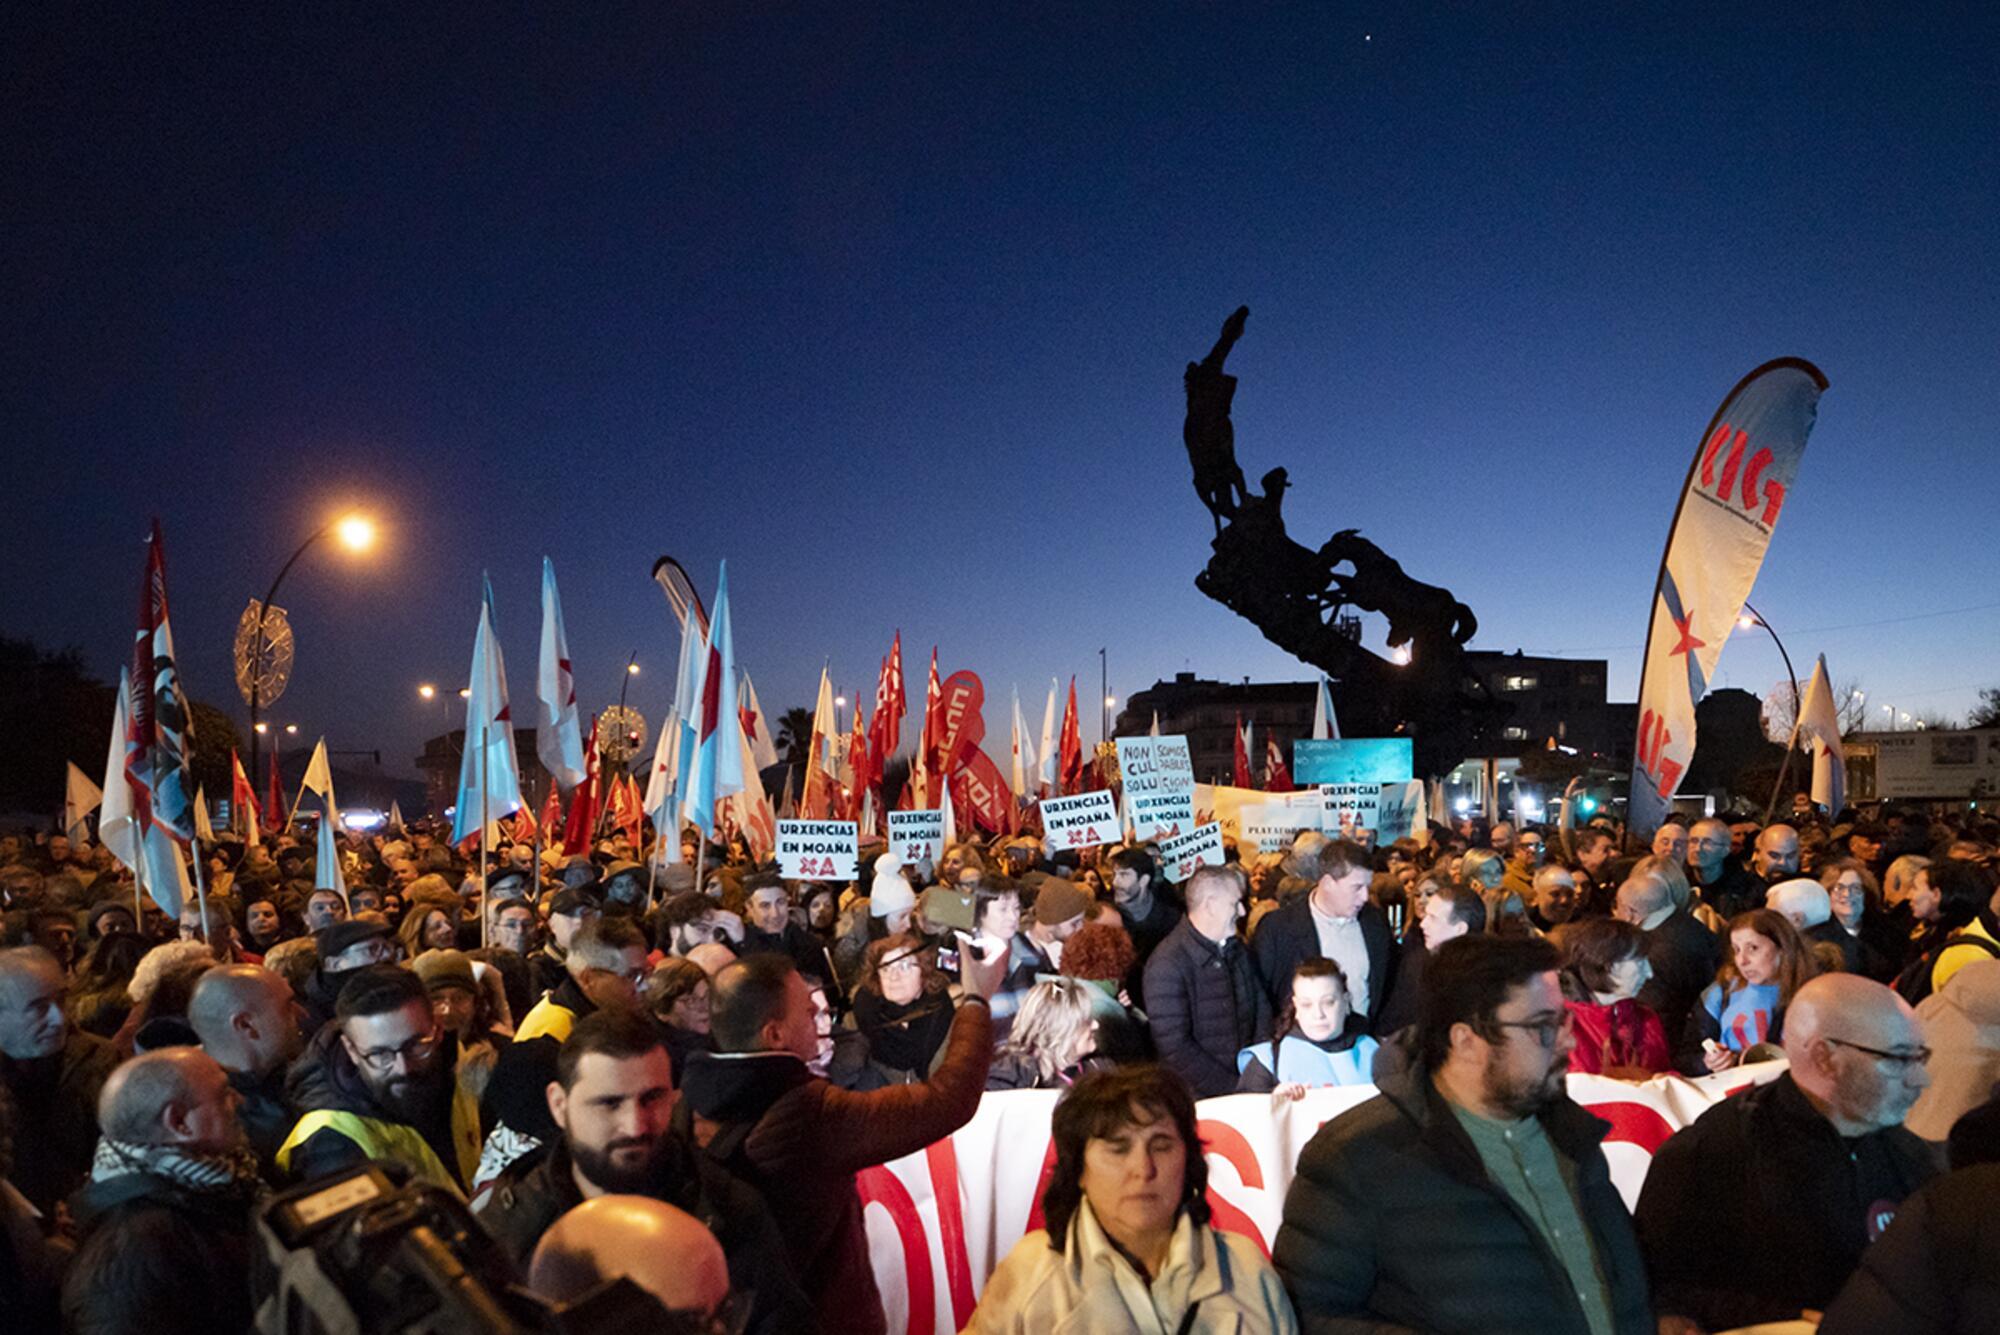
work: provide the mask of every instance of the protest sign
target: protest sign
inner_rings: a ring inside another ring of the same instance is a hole
[[[1071,796],[1044,799],[1040,804],[1043,826],[1051,846],[1056,850],[1080,848],[1120,842],[1122,831],[1116,805],[1109,791],[1099,790]]]
[[[1412,738],[1404,737],[1385,738],[1301,739],[1294,743],[1293,780],[1302,785],[1339,784],[1379,784],[1411,781],[1415,776]]]
[[[1319,830],[1319,815],[1316,809],[1303,809],[1284,802],[1269,802],[1261,804],[1241,806],[1238,810],[1239,831],[1237,835],[1239,854],[1279,852],[1289,850],[1299,830]]]
[[[890,811],[887,817],[889,846],[894,855],[905,864],[914,864],[927,859],[935,862],[941,854],[944,835],[943,813],[941,809],[919,809],[908,811]]]
[[[1376,826],[1378,843],[1386,844],[1397,839],[1417,836],[1424,802],[1423,783],[1413,780],[1407,783],[1384,783],[1379,790]]]
[[[869,1252],[889,1332],[905,1335],[935,1335],[964,1328],[994,1267],[1027,1232],[1042,1227],[1041,1199],[1055,1164],[1050,1119],[1059,1095],[1054,1089],[987,1093],[972,1120],[948,1138],[902,1158],[862,1170],[857,1179]],[[1267,1257],[1275,1240],[1299,1155],[1323,1123],[1376,1095],[1373,1085],[1311,1088],[1296,1102],[1247,1093],[1200,1100],[1195,1109],[1209,1171],[1207,1197],[1215,1227],[1247,1239]],[[1609,1125],[1601,1148],[1611,1179],[1628,1209],[1635,1204],[1655,1151],[1668,1137],[1742,1086],[1773,1080],[1787,1069],[1783,1062],[1757,1063],[1693,1081],[1669,1074],[1637,1084],[1577,1073],[1565,1077],[1569,1098]]]
[[[1185,736],[1116,738],[1126,817],[1136,839],[1174,836],[1192,829],[1194,822],[1194,787],[1191,760]]]
[[[1187,833],[1162,840],[1161,847],[1164,875],[1176,884],[1186,881],[1198,867],[1205,865],[1221,866],[1225,860],[1220,827],[1217,823],[1211,822],[1195,828]]]
[[[1376,830],[1382,785],[1373,783],[1319,784],[1318,789],[1322,804],[1322,830],[1346,838],[1358,838],[1363,832]]]
[[[857,876],[858,853],[857,823],[852,821],[824,821],[780,820],[777,824],[776,853],[781,876],[790,879],[839,881],[853,880]]]

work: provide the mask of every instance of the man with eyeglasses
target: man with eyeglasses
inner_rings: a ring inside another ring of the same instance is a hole
[[[294,1106],[305,1110],[275,1155],[279,1169],[296,1181],[308,1181],[376,1158],[402,1164],[419,1180],[461,1193],[473,1180],[481,1149],[477,1097],[457,1072],[457,1040],[439,1025],[423,981],[407,969],[379,964],[360,971],[340,991],[335,1021],[316,1035],[288,1078],[287,1091]]]
[[[633,920],[618,916],[603,916],[591,920],[572,937],[565,959],[566,978],[524,1017],[514,1036],[517,1044],[548,1035],[559,1042],[566,1040],[576,1021],[602,1008],[633,1013],[641,1008],[640,989],[649,974],[647,938]]]
[[[1480,935],[1446,941],[1428,958],[1416,1023],[1381,1047],[1374,1066],[1379,1095],[1325,1124],[1304,1150],[1289,1192],[1272,1258],[1306,1330],[1367,1326],[1440,1332],[1534,1331],[1552,1335],[1650,1335],[1654,1326],[1637,1239],[1600,1147],[1608,1127],[1568,1098],[1565,1077],[1574,1040],[1558,977],[1559,952],[1545,940]]]
[[[1801,987],[1785,1013],[1784,1047],[1791,1069],[1776,1080],[1723,1100],[1660,1146],[1646,1177],[1635,1217],[1665,1332],[1725,1329],[1799,1317],[1826,1309],[1903,1200],[1936,1173],[1926,1145],[1901,1124],[1929,1079],[1922,1027],[1914,1011],[1887,986],[1845,973],[1821,975]]]
[[[1732,836],[1729,824],[1713,817],[1697,820],[1690,829],[1687,868],[1690,880],[1699,890],[1703,900],[1726,921],[1740,913],[1759,906],[1761,900],[1760,885],[1732,855]]]

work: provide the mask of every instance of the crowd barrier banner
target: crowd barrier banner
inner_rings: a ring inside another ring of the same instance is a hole
[[[969,1318],[987,1277],[1022,1235],[1042,1226],[1039,1199],[1054,1162],[1050,1125],[1056,1090],[988,1093],[971,1123],[923,1151],[862,1172],[858,1181],[875,1274],[892,1334],[935,1335],[959,1330]],[[1315,1089],[1300,1101],[1275,1104],[1269,1095],[1234,1095],[1200,1101],[1197,1111],[1209,1166],[1209,1194],[1216,1226],[1252,1239],[1268,1254],[1281,1222],[1284,1198],[1299,1154],[1323,1123],[1376,1094],[1372,1085]],[[1781,1075],[1786,1064],[1772,1061],[1690,1081],[1673,1075],[1638,1084],[1585,1075],[1568,1076],[1571,1098],[1611,1124],[1604,1147],[1610,1173],[1628,1207],[1635,1204],[1653,1153],[1671,1134],[1730,1093]]]

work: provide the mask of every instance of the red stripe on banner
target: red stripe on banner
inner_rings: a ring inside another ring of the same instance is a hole
[[[1261,1190],[1265,1186],[1264,1176],[1254,1151],[1246,1137],[1234,1127],[1220,1121],[1204,1120],[1197,1124],[1206,1157],[1221,1159],[1232,1165],[1245,1188]],[[1254,1241],[1268,1259],[1270,1253],[1269,1244],[1252,1218],[1217,1194],[1212,1178],[1206,1197],[1211,1209],[1213,1224],[1218,1228]]]
[[[897,1232],[905,1263],[909,1313],[906,1335],[935,1335],[935,1287],[927,1236],[910,1193],[887,1167],[875,1164],[857,1175],[856,1186],[862,1205],[880,1204],[888,1214]]]
[[[1658,1111],[1645,1105],[1632,1102],[1608,1102],[1588,1105],[1590,1113],[1610,1123],[1611,1129],[1605,1136],[1605,1143],[1630,1143],[1653,1154],[1676,1130]]]
[[[1057,1157],[1052,1137],[1048,1144],[1042,1168],[1035,1187],[1031,1209],[1024,1231],[1029,1232],[1044,1229],[1046,1225],[1043,1209],[1043,1196],[1052,1177]]]
[[[976,1302],[970,1272],[958,1178],[957,1158],[953,1141],[946,1139],[928,1146],[926,1153],[939,1220],[941,1245],[946,1264],[946,1277],[956,1326],[962,1328],[970,1321]]]

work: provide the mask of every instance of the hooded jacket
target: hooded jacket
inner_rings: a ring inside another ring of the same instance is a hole
[[[1413,1035],[1404,1035],[1379,1050],[1375,1074],[1380,1095],[1333,1119],[1314,1136],[1300,1157],[1272,1256],[1306,1332],[1385,1335],[1389,1332],[1534,1332],[1538,1335],[1588,1335],[1589,1325],[1562,1262],[1531,1220],[1486,1171],[1477,1149],[1416,1055]],[[1609,1126],[1562,1095],[1538,1119],[1562,1161],[1584,1223],[1591,1234],[1619,1335],[1652,1335],[1656,1328],[1648,1300],[1647,1278],[1629,1215],[1610,1177],[1600,1144]]]
[[[1931,1080],[1905,1118],[1905,1127],[1927,1141],[1945,1142],[1954,1123],[1965,1113],[1989,1100],[2000,1081],[2000,959],[1984,959],[1962,967],[1940,988],[1916,1007],[1925,1040],[1935,1055],[1927,1067]]]
[[[456,1036],[445,1033],[437,1058],[449,1077],[450,1097],[420,1124],[410,1124],[378,1103],[341,1042],[341,1027],[331,1024],[319,1031],[287,1075],[286,1098],[299,1117],[276,1154],[277,1168],[295,1181],[305,1181],[354,1166],[373,1157],[405,1164],[417,1178],[462,1193],[473,1180],[482,1147],[478,1100],[462,1077]]]
[[[72,1335],[234,1335],[252,1330],[251,1259],[249,1203],[240,1196],[194,1192],[151,1173],[135,1172],[91,1183],[76,1193],[71,1203],[83,1240],[69,1268],[62,1295],[64,1330]]]
[[[1827,1310],[1819,1327],[1820,1335],[2000,1335],[2000,1213],[1991,1205],[2000,1192],[2000,1165],[1988,1164],[1939,1177],[1906,1201],[1883,1235],[1864,1252],[1859,1267]]]
[[[645,1194],[691,1214],[713,1233],[725,1253],[732,1288],[753,1297],[748,1330],[763,1335],[787,1335],[818,1330],[812,1309],[793,1277],[782,1237],[762,1194],[692,1147],[678,1135],[669,1135],[654,1183]],[[546,1153],[537,1155],[532,1167],[503,1177],[480,1200],[475,1212],[480,1223],[523,1269],[546,1229],[585,1198],[576,1183],[567,1138],[558,1136]]]
[[[826,1331],[879,1335],[887,1326],[871,1264],[855,1177],[860,1170],[918,1151],[948,1136],[972,1118],[982,1097],[992,1045],[992,1023],[985,1004],[960,1006],[941,1061],[929,1081],[861,1093],[843,1090],[811,1074],[799,1059],[787,1053],[695,1054],[690,1058],[675,1116],[676,1129],[784,1206],[777,1212],[795,1272]]]

